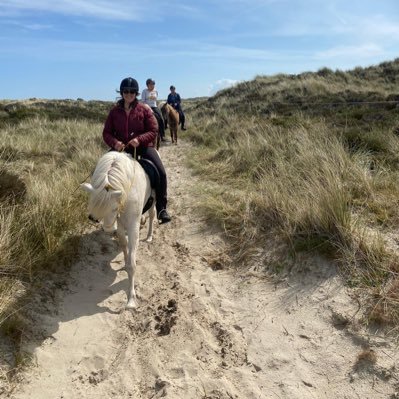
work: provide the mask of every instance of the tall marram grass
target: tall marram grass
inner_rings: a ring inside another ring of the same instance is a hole
[[[209,219],[221,225],[232,240],[236,261],[245,261],[247,256],[258,252],[257,248],[268,247],[268,242],[278,237],[288,245],[290,255],[304,250],[322,254],[340,265],[349,285],[366,293],[369,319],[397,324],[399,320],[399,301],[395,289],[399,286],[398,273],[398,247],[391,238],[399,220],[398,200],[399,196],[399,140],[396,134],[399,118],[395,109],[362,109],[361,121],[349,105],[345,106],[345,78],[355,83],[350,88],[355,93],[357,80],[350,75],[341,76],[330,71],[322,71],[328,77],[321,81],[323,74],[292,78],[280,76],[256,80],[248,83],[249,91],[244,84],[221,92],[213,98],[191,106],[189,120],[192,127],[186,134],[196,145],[189,162],[207,183],[202,188],[203,198],[202,209]],[[285,109],[270,111],[270,103],[282,93],[295,94],[295,101],[306,93],[336,101],[336,95],[342,95],[342,108],[336,113],[326,113],[324,108],[308,110],[293,106],[288,114]],[[363,85],[357,95],[367,98],[368,85]],[[269,109],[266,113],[252,112],[263,108]],[[386,95],[385,88],[380,88],[381,96]]]
[[[399,78],[399,59],[379,66],[345,72],[323,68],[315,73],[306,72],[298,75],[259,76],[250,82],[244,82],[220,92],[208,99],[199,99],[188,102],[186,110],[190,128],[185,134],[196,144],[189,161],[203,179],[200,189],[204,212],[212,221],[221,224],[232,243],[236,259],[243,262],[263,248],[280,243],[288,250],[282,256],[292,256],[301,251],[320,252],[340,265],[350,286],[360,289],[367,299],[369,319],[397,324],[399,320],[398,237],[399,123],[397,82]],[[12,335],[18,337],[18,309],[28,303],[31,290],[38,287],[47,272],[65,270],[75,254],[76,242],[86,221],[86,197],[78,188],[79,183],[90,175],[100,155],[106,151],[101,139],[102,121],[111,104],[66,101],[46,102],[32,100],[23,104],[0,102],[0,331],[13,331]]]
[[[76,243],[86,223],[86,197],[78,188],[79,184],[89,176],[101,154],[106,151],[101,138],[102,124],[81,121],[65,120],[51,121],[42,117],[24,120],[14,125],[9,124],[0,129],[0,223],[0,330],[8,331],[10,326],[18,317],[18,309],[25,306],[29,301],[32,289],[39,289],[42,280],[50,271],[59,272],[67,268],[76,253]]]

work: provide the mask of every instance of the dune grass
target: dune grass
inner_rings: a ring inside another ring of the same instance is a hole
[[[11,371],[25,360],[18,348],[24,325],[23,310],[36,290],[40,289],[42,282],[51,277],[51,273],[64,272],[76,256],[76,247],[83,230],[87,225],[86,203],[87,199],[78,187],[91,173],[100,155],[106,151],[101,139],[102,124],[96,124],[86,121],[68,121],[64,120],[52,121],[42,117],[36,117],[13,124],[8,124],[0,130],[0,205],[0,332],[10,337],[15,346],[14,357],[14,364],[10,365]]]
[[[220,92],[214,97],[191,106],[189,120],[191,127],[185,135],[195,143],[195,149],[190,156],[190,164],[206,183],[201,191],[203,195],[202,210],[209,220],[220,225],[232,243],[232,256],[236,264],[245,262],[247,256],[277,237],[287,245],[289,255],[304,251],[325,256],[340,266],[348,284],[360,291],[369,321],[398,325],[399,320],[398,283],[398,247],[394,239],[398,222],[399,175],[398,171],[399,139],[397,133],[399,118],[397,107],[391,103],[393,85],[391,80],[379,87],[374,80],[362,77],[359,70],[346,73],[323,70],[315,74],[304,74],[292,77],[281,75],[270,77],[259,77],[254,80]],[[304,102],[315,99],[333,104],[339,101],[344,106],[334,110],[335,104],[329,107],[306,107]],[[377,103],[355,107],[347,102],[351,99],[377,101]],[[292,101],[290,109],[278,105],[279,101]],[[399,76],[399,59],[393,63],[395,76]],[[375,70],[370,70],[371,76],[375,77]]]
[[[397,81],[399,77],[399,60],[374,67],[344,72],[324,68],[317,72],[292,75],[261,76],[220,92],[208,99],[201,98],[187,102],[186,111],[189,129],[178,133],[194,142],[193,153],[188,156],[191,168],[202,178],[198,190],[204,215],[223,228],[231,244],[230,256],[238,267],[275,245],[285,247],[278,262],[264,262],[270,270],[278,271],[288,258],[292,261],[299,252],[322,255],[339,265],[348,285],[360,291],[369,321],[399,325],[398,235],[396,231],[399,220],[398,200],[399,124]],[[101,139],[102,123],[111,104],[64,101],[46,102],[29,101],[22,104],[5,102],[0,104],[0,329],[17,343],[24,323],[20,311],[48,273],[64,271],[74,259],[77,243],[86,224],[86,196],[77,188],[91,173],[98,159],[106,150]]]

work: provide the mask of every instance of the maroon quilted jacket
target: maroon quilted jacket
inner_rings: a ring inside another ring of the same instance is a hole
[[[151,109],[136,100],[132,105],[129,115],[126,114],[122,103],[118,103],[110,112],[105,123],[103,133],[103,138],[106,144],[112,148],[113,148],[118,140],[125,144],[134,138],[137,138],[141,147],[153,147],[158,131],[158,125]]]

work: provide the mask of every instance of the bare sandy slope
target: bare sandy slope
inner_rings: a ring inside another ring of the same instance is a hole
[[[348,296],[333,268],[319,260],[304,260],[298,267],[306,272],[293,272],[290,278],[274,283],[258,271],[214,267],[224,250],[223,242],[217,233],[208,230],[195,212],[195,200],[189,196],[190,187],[197,183],[183,164],[181,156],[188,144],[180,143],[178,147],[169,145],[160,148],[169,176],[170,211],[175,217],[169,225],[157,226],[153,244],[142,243],[138,255],[137,285],[141,306],[138,312],[121,310],[126,302],[127,274],[122,268],[122,255],[113,239],[98,229],[88,233],[80,250],[80,260],[74,266],[68,285],[59,288],[55,300],[33,315],[42,330],[36,341],[30,342],[29,350],[33,352],[36,365],[25,373],[23,380],[10,396],[15,399],[126,398],[216,399],[307,398],[359,398],[382,399],[399,397],[396,347],[383,338],[358,329],[354,320],[358,307]]]

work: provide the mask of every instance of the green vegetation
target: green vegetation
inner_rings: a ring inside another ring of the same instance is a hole
[[[10,124],[18,123],[23,120],[31,119],[35,117],[44,118],[51,121],[60,120],[77,120],[84,121],[103,122],[104,118],[112,106],[112,102],[100,101],[90,101],[86,102],[78,99],[77,101],[69,100],[55,100],[49,101],[43,100],[32,99],[28,100],[12,102],[0,101],[0,127],[4,127]]]
[[[224,229],[231,245],[230,257],[238,263],[250,261],[263,251],[279,256],[264,257],[264,266],[273,272],[280,272],[293,263],[298,252],[322,255],[339,265],[349,285],[361,291],[370,321],[397,325],[399,320],[398,237],[399,159],[399,59],[373,67],[344,72],[324,68],[317,72],[294,75],[259,76],[253,80],[222,91],[211,98],[192,99],[184,103],[190,127],[184,135],[195,144],[189,162],[203,182],[198,189],[204,214]],[[63,100],[45,101],[31,99],[23,102],[0,101],[0,330],[17,344],[24,323],[18,308],[27,303],[48,272],[66,270],[74,257],[76,245],[86,224],[86,197],[77,186],[88,177],[100,155],[105,151],[101,138],[102,124],[112,103]],[[15,356],[15,363],[23,360],[21,356]]]
[[[213,97],[190,105],[190,128],[186,134],[196,145],[189,162],[206,182],[202,191],[204,197],[202,209],[209,219],[224,228],[232,243],[232,255],[237,263],[250,260],[257,249],[269,247],[268,242],[283,242],[287,247],[283,258],[303,251],[326,256],[339,264],[349,285],[366,293],[369,321],[397,324],[399,320],[399,297],[397,293],[399,264],[397,240],[399,181],[399,59],[373,67],[345,72],[324,68],[317,72],[294,75],[259,76],[255,79],[219,92]],[[274,271],[274,261],[265,265]]]
[[[101,153],[105,151],[100,138],[102,125],[85,122],[60,120],[52,121],[41,118],[25,120],[15,125],[9,125],[0,131],[0,139],[3,144],[0,148],[0,181],[2,202],[0,218],[2,225],[0,236],[1,251],[0,264],[1,273],[11,279],[23,276],[24,280],[33,281],[37,270],[45,269],[53,263],[54,257],[67,260],[63,253],[68,249],[63,246],[73,235],[85,216],[84,207],[84,196],[77,190],[79,183],[87,177]]]
[[[59,119],[53,121],[41,116],[23,120],[6,124],[0,129],[0,210],[0,333],[7,335],[15,346],[14,369],[24,362],[25,358],[18,349],[18,343],[24,327],[24,318],[19,309],[25,307],[36,290],[40,290],[42,282],[50,278],[52,272],[60,273],[68,267],[76,255],[76,247],[84,229],[87,225],[87,199],[78,187],[89,175],[101,154],[105,151],[101,138],[102,124],[84,120],[77,117],[72,120]]]

